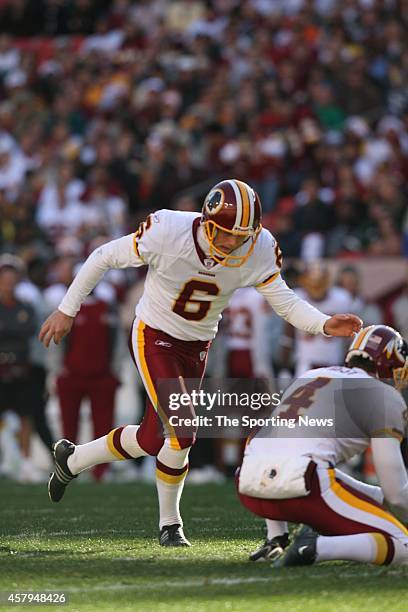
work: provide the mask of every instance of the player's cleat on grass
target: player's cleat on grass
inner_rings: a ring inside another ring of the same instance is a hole
[[[187,539],[184,534],[183,529],[180,524],[172,524],[174,525],[164,526],[160,531],[159,538],[159,542],[161,546],[172,547],[187,547],[191,546],[190,542]]]
[[[282,556],[274,563],[274,567],[302,566],[307,565],[312,565],[316,559],[316,543],[319,534],[309,527],[305,525],[296,537],[292,544]]]
[[[264,540],[265,541],[257,550],[250,554],[249,560],[254,562],[265,561],[272,562],[277,560],[283,553],[284,549],[288,547],[289,543],[289,534],[286,533],[281,536],[277,536],[273,538]]]
[[[53,451],[55,462],[55,468],[53,473],[51,473],[48,483],[48,492],[50,500],[54,502],[59,502],[62,498],[65,492],[66,487],[72,479],[76,478],[78,476],[72,474],[68,467],[67,463],[68,457],[75,451],[75,445],[71,442],[65,439],[61,439],[54,444]]]

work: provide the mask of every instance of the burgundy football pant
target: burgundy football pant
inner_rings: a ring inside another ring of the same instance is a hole
[[[137,440],[139,444],[149,455],[156,456],[162,447],[165,434],[170,438],[170,447],[179,450],[194,445],[196,428],[192,428],[188,431],[184,428],[172,427],[169,422],[170,417],[176,415],[180,418],[193,416],[189,407],[181,407],[177,412],[169,410],[168,393],[169,386],[163,382],[169,380],[175,381],[171,387],[172,391],[181,393],[182,389],[178,380],[180,376],[185,380],[190,379],[197,379],[201,381],[205,371],[208,351],[210,345],[210,341],[184,341],[176,339],[165,333],[148,326],[136,318],[129,340],[129,346],[131,354],[140,374],[148,396],[147,404],[144,416],[137,434]]]
[[[408,530],[399,521],[377,502],[345,483],[337,477],[334,468],[319,468],[308,472],[309,480],[308,487],[311,491],[307,496],[288,499],[262,499],[249,496],[238,493],[241,503],[250,511],[262,517],[274,520],[297,523],[304,523],[310,526],[320,534],[328,536],[357,534],[362,533],[381,533],[386,536],[393,536],[399,538],[407,538]],[[239,473],[236,477],[237,488],[239,481]]]

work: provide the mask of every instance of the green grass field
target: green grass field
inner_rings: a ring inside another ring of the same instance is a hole
[[[54,506],[48,500],[45,486],[32,485],[26,486],[0,481],[0,591],[49,590],[64,591],[70,600],[65,610],[153,610],[164,611],[241,610],[250,611],[283,609],[293,611],[406,610],[408,568],[380,568],[347,563],[327,564],[305,568],[280,570],[272,569],[269,564],[252,564],[247,561],[248,554],[262,537],[262,521],[250,515],[237,502],[233,485],[186,485],[183,500],[185,530],[194,545],[189,549],[162,549],[157,542],[157,513],[155,487],[135,483],[117,485],[74,483],[62,503]],[[30,606],[3,605],[0,610],[22,609]],[[51,609],[36,604],[35,609]]]

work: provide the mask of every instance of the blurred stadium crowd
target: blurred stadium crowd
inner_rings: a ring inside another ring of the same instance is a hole
[[[250,183],[260,194],[264,212],[264,225],[276,235],[286,259],[297,258],[309,263],[325,257],[344,258],[408,256],[407,172],[408,168],[408,48],[403,0],[73,0],[0,0],[0,255],[0,382],[4,398],[12,387],[27,389],[16,402],[21,425],[23,457],[19,478],[32,478],[30,435],[34,428],[48,449],[57,432],[50,431],[46,415],[47,388],[59,396],[64,434],[76,438],[80,400],[85,395],[100,406],[97,390],[78,383],[75,373],[98,378],[106,408],[94,411],[94,435],[104,434],[114,420],[113,405],[126,354],[122,347],[144,276],[139,270],[111,272],[83,308],[77,322],[78,332],[61,354],[48,360],[35,338],[39,323],[57,305],[77,266],[97,245],[134,230],[147,213],[159,208],[199,210],[206,191],[221,178],[236,176]],[[336,281],[368,322],[391,322],[408,333],[408,292],[402,287],[387,312],[360,299],[358,274],[349,266]],[[276,348],[264,351],[272,368],[296,368],[296,352],[276,317],[269,312],[265,324],[271,331],[259,339]],[[84,341],[81,327],[103,341],[96,352],[101,358],[93,371],[92,341]],[[20,314],[19,308],[34,308],[37,324],[29,344],[24,326],[33,313]],[[18,298],[14,332],[10,334],[10,303]],[[20,370],[14,371],[6,356],[17,350]],[[215,358],[231,364],[224,347],[214,350]],[[291,269],[294,286],[303,280]],[[323,269],[319,284],[329,289]]]

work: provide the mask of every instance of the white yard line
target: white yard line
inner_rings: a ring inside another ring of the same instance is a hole
[[[107,584],[99,586],[79,587],[65,587],[59,586],[58,589],[68,593],[78,593],[94,591],[154,590],[157,590],[158,586],[168,588],[191,588],[215,586],[219,585],[230,586],[244,584],[276,582],[292,580],[299,580],[300,576],[296,574],[285,573],[280,575],[265,577],[252,577],[244,578],[240,577],[222,578],[204,578],[180,581],[161,581],[159,585],[155,582],[150,584]],[[347,571],[337,573],[338,578],[352,578],[361,579],[378,575],[374,572],[366,572],[355,573]],[[327,579],[327,572],[323,571],[308,571],[307,577],[313,579]],[[134,561],[134,558],[122,557],[115,560],[130,561]]]

